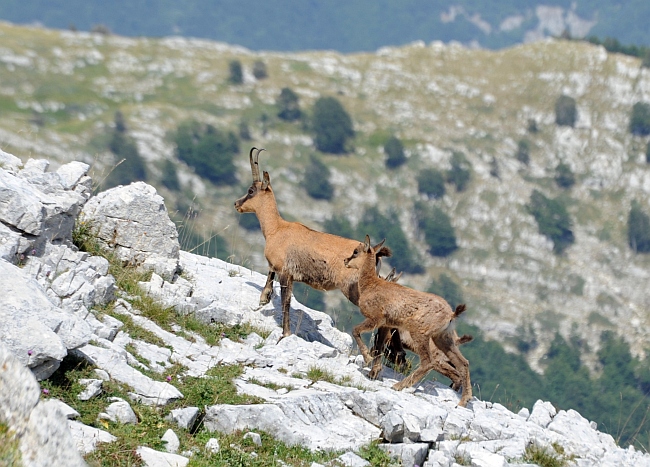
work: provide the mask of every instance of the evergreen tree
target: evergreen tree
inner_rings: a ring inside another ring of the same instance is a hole
[[[573,173],[569,165],[563,162],[562,162],[556,167],[555,176],[555,180],[558,186],[562,188],[569,188],[575,184],[575,178]]]
[[[646,162],[650,164],[650,142],[648,142],[646,148]]]
[[[302,114],[299,105],[299,96],[294,91],[287,87],[281,89],[280,94],[276,100],[276,105],[278,109],[277,117],[287,121],[293,121],[299,119]]]
[[[451,224],[449,216],[437,206],[429,208],[423,203],[416,203],[415,207],[415,211],[419,229],[424,235],[426,243],[429,245],[429,253],[433,256],[444,257],[449,255],[455,251],[458,247],[456,241],[455,232]]]
[[[556,199],[550,199],[537,190],[533,190],[528,207],[529,212],[534,216],[539,228],[539,232],[553,241],[554,245],[554,252],[559,255],[569,246],[574,242],[574,236],[571,229],[572,225],[571,219],[563,203]]]
[[[229,77],[228,81],[232,84],[238,85],[243,83],[243,74],[242,65],[239,60],[232,60],[229,64]]]
[[[334,194],[334,188],[329,180],[330,174],[330,170],[320,159],[313,155],[310,157],[310,164],[307,166],[302,185],[310,196],[315,199],[331,200]]]
[[[450,160],[451,166],[447,173],[447,181],[455,185],[458,192],[464,191],[471,177],[471,165],[464,153],[458,151],[454,151]]]
[[[641,208],[640,204],[635,199],[632,203],[630,212],[628,218],[628,241],[631,248],[634,252],[646,253],[650,252],[650,218]]]
[[[390,169],[394,169],[402,165],[406,162],[406,158],[401,140],[394,136],[390,136],[384,145],[384,151],[386,155],[386,167]]]
[[[214,183],[233,184],[237,182],[233,160],[234,156],[239,152],[239,142],[235,134],[231,132],[225,133],[218,130],[210,125],[203,125],[195,121],[191,121],[180,124],[174,138],[177,148],[177,156],[188,165],[194,168],[196,173]]]
[[[443,174],[439,170],[430,168],[422,169],[417,176],[418,192],[426,195],[430,198],[436,199],[441,198],[445,195],[445,180]]]
[[[313,130],[315,134],[315,143],[316,147],[319,151],[336,154],[340,154],[346,152],[346,142],[354,136],[352,120],[339,101],[333,97],[321,97],[315,102],[313,111],[312,124]]]
[[[556,123],[557,125],[574,127],[577,120],[577,112],[576,101],[572,97],[565,95],[561,95],[556,101],[555,105]]]
[[[643,102],[638,102],[633,105],[629,126],[629,129],[632,134],[642,136],[650,135],[650,104]]]
[[[257,80],[261,80],[267,78],[268,76],[266,65],[263,61],[259,60],[256,60],[253,65],[253,67],[252,71],[253,75]]]

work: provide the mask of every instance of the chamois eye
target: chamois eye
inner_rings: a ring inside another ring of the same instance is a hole
[[[248,195],[252,195],[254,192],[253,188],[251,186],[248,190]]]

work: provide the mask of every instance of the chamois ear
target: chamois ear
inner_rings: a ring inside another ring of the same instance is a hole
[[[364,252],[366,252],[370,251],[371,246],[370,243],[370,239],[369,235],[367,235],[365,236],[364,245]]]
[[[263,179],[261,187],[262,190],[266,190],[270,185],[270,176],[268,172],[264,170],[263,175]]]
[[[386,239],[384,238],[381,242],[374,246],[373,249],[375,252],[376,253],[380,250],[381,250],[384,243],[385,243]],[[385,256],[390,256],[390,251],[387,247],[389,254]]]

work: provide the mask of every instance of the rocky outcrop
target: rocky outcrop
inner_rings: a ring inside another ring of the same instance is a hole
[[[650,455],[617,446],[614,439],[573,410],[558,411],[548,402],[538,401],[532,408],[513,413],[502,405],[473,399],[466,408],[458,407],[459,394],[437,382],[425,382],[410,390],[396,392],[390,387],[403,376],[385,368],[379,381],[369,381],[361,357],[351,354],[351,337],[335,328],[330,317],[291,301],[292,336],[281,339],[281,307],[277,297],[264,307],[256,306],[266,276],[233,264],[180,251],[158,194],[143,183],[112,189],[91,205],[82,221],[91,222],[105,233],[119,228],[119,242],[103,241],[130,261],[156,270],[150,281],[141,284],[144,291],[182,314],[192,313],[206,325],[251,323],[266,338],[254,332],[236,342],[223,336],[216,346],[176,325],[166,329],[146,317],[135,306],[118,296],[106,260],[78,251],[61,230],[57,242],[27,232],[21,216],[2,214],[14,224],[0,233],[0,241],[20,252],[25,241],[39,250],[19,260],[15,255],[0,259],[0,281],[5,288],[0,300],[0,421],[17,435],[24,465],[84,465],[80,454],[92,452],[99,443],[116,441],[110,433],[74,420],[79,414],[61,402],[41,397],[37,378],[48,378],[67,354],[96,365],[96,378],[84,380],[86,390],[78,395],[82,399],[99,397],[104,381],[115,381],[129,387],[129,399],[109,398],[98,419],[115,423],[140,423],[130,406],[135,402],[161,406],[177,400],[185,405],[168,415],[176,430],[192,430],[200,414],[202,426],[216,435],[205,447],[207,453],[219,450],[218,434],[261,429],[290,445],[299,445],[314,450],[347,450],[338,460],[345,465],[365,465],[354,452],[372,440],[381,439],[380,448],[406,466],[452,466],[460,457],[473,465],[506,466],[521,459],[531,446],[560,451],[581,466],[650,466]],[[154,378],[176,364],[183,368],[181,376],[209,377],[209,369],[223,364],[241,364],[244,373],[234,381],[239,393],[256,397],[263,402],[245,405],[216,404],[199,409],[176,388],[173,378]],[[21,166],[5,155],[9,162],[0,168],[1,180],[12,180],[4,194],[33,190],[61,199],[76,184],[61,182],[70,168],[70,180],[81,180],[76,164],[49,177],[40,162]],[[161,452],[142,445],[136,451],[147,465],[187,465],[192,452]],[[113,313],[156,337],[153,343],[129,334],[118,318],[96,314],[96,306],[111,303]],[[170,451],[177,451],[178,434],[169,429],[163,439]],[[315,369],[327,377],[318,382],[309,377]],[[127,215],[133,208],[149,212],[137,217]],[[248,435],[254,444],[262,441],[253,434]],[[153,232],[165,238],[150,238]]]
[[[86,203],[81,214],[81,223],[87,223],[88,227],[102,244],[106,248],[113,250],[119,259],[128,263],[150,269],[167,279],[172,279],[177,269],[180,248],[175,224],[170,220],[162,197],[157,194],[155,188],[142,182],[137,182],[127,186],[108,190],[97,195]]]

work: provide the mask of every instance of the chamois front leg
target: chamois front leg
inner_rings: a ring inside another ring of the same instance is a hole
[[[266,283],[260,297],[259,306],[263,306],[269,303],[273,295],[273,280],[275,276],[275,272],[270,270],[269,271],[267,277]]]
[[[280,275],[281,294],[281,298],[283,317],[283,334],[280,340],[291,335],[290,324],[290,306],[292,291],[293,280],[291,276],[284,274]]]
[[[353,328],[353,336],[364,359],[366,365],[370,364],[373,360],[368,348],[362,340],[361,335],[362,332],[370,332],[378,327],[375,321],[368,318],[361,323]]]

